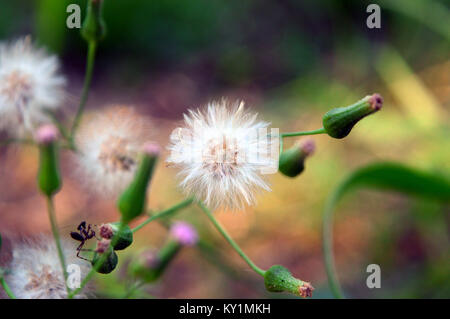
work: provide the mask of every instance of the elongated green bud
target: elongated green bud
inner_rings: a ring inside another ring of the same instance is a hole
[[[129,270],[131,275],[138,278],[147,283],[154,282],[159,279],[164,272],[168,266],[178,253],[182,246],[181,244],[175,241],[170,241],[158,252],[148,250],[142,253],[137,260],[131,263]]]
[[[97,250],[91,263],[94,267],[98,261],[101,260],[105,253],[108,256],[103,261],[101,265],[99,265],[97,269],[95,269],[98,273],[105,274],[111,273],[116,267],[118,263],[118,257],[114,250],[109,247],[110,243],[109,240],[105,240],[100,241],[98,245]]]
[[[38,129],[35,139],[39,146],[40,157],[39,160],[39,169],[37,178],[38,180],[38,185],[41,192],[50,197],[60,189],[62,184],[59,166],[58,145],[57,146],[58,131],[56,127],[52,125],[44,125]]]
[[[376,93],[374,95],[367,96],[354,104],[346,107],[335,108],[327,112],[323,117],[323,126],[329,136],[339,139],[346,137],[350,132],[356,123],[365,117],[381,109],[383,102],[382,96]]]
[[[118,238],[114,240],[116,242],[113,248],[115,250],[122,250],[126,248],[132,244],[133,240],[133,233],[128,225],[124,225],[122,229],[118,235],[119,228],[120,222],[116,222],[114,223],[102,224],[100,227],[100,237],[107,239],[111,239],[117,234]]]
[[[311,297],[314,289],[310,283],[298,279],[292,276],[291,272],[286,268],[280,265],[274,265],[267,270],[264,275],[264,279],[265,285],[267,290],[271,292],[287,292],[303,297]]]
[[[183,246],[192,246],[197,244],[199,237],[195,228],[190,223],[180,221],[175,223],[171,226],[170,233],[170,239],[164,247],[158,252],[153,251],[155,250],[146,250],[136,261],[132,263],[129,270],[132,275],[139,278],[147,283],[156,281],[163,273],[167,268],[170,263],[175,257],[179,251]]]
[[[106,25],[103,19],[102,14],[102,8],[103,0],[88,0],[87,13],[86,17],[83,23],[81,30],[81,34],[85,40],[89,42],[92,41],[98,42],[104,38],[106,34]]]
[[[126,224],[143,213],[145,209],[147,188],[152,176],[154,167],[156,163],[160,150],[158,144],[149,143],[144,146],[142,158],[133,180],[118,199],[118,207],[122,215],[122,220]]]
[[[291,148],[281,153],[279,159],[279,171],[283,174],[289,177],[295,177],[302,173],[305,167],[305,160],[308,156],[312,155],[315,149],[315,142],[311,139],[307,139],[301,142],[298,142]]]

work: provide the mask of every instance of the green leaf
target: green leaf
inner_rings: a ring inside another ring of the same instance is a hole
[[[334,263],[334,258],[332,249],[333,245],[332,239],[333,239],[332,227],[333,221],[333,213],[338,202],[345,194],[352,190],[359,188],[367,188],[398,192],[413,196],[431,199],[439,202],[446,203],[450,202],[450,181],[442,176],[422,171],[402,165],[403,164],[388,162],[381,162],[368,165],[357,170],[343,180],[328,198],[325,206],[323,224],[323,246],[326,270],[331,290],[337,298],[343,298],[343,293],[336,275]]]

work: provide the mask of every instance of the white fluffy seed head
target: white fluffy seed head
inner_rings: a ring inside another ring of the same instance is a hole
[[[203,110],[189,111],[184,117],[184,127],[177,128],[171,133],[169,148],[170,154],[166,163],[179,167],[182,180],[180,185],[188,195],[193,195],[205,201],[207,205],[214,209],[221,208],[236,209],[255,204],[255,196],[260,191],[270,189],[263,175],[276,172],[278,165],[278,137],[273,135],[267,130],[269,123],[257,120],[257,114],[250,113],[244,109],[244,103],[239,101],[233,103],[223,100],[219,102],[212,102]]]
[[[116,105],[100,111],[83,122],[77,133],[76,142],[79,152],[76,156],[77,172],[86,186],[100,194],[108,196],[116,196],[126,188],[131,181],[138,165],[139,157],[143,146],[149,139],[150,133],[154,130],[149,119],[135,112],[132,107]]]
[[[64,94],[65,79],[59,72],[59,63],[56,57],[48,55],[44,49],[36,48],[31,42],[30,38],[26,37],[13,43],[4,43],[0,44],[0,130],[5,130],[10,134],[14,136],[22,136],[28,133],[33,132],[36,127],[42,124],[50,122],[45,110],[55,110],[61,106],[65,95]]]
[[[67,298],[67,293],[63,274],[55,243],[50,236],[42,235],[35,238],[13,245],[13,257],[8,267],[8,271],[5,279],[15,296],[22,299],[62,299]],[[81,282],[90,270],[91,266],[88,262],[76,257],[76,250],[77,244],[71,241],[62,240],[62,246],[67,266],[76,267],[79,271]],[[87,298],[89,292],[89,288],[75,297],[77,298]]]

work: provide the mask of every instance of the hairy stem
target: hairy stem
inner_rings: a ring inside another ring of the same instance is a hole
[[[12,299],[16,299],[16,297],[8,285],[3,277],[0,277],[0,283],[2,286],[4,290],[11,300]]]
[[[320,128],[320,129],[308,131],[290,132],[286,133],[282,133],[281,136],[282,138],[287,137],[291,137],[309,135],[314,135],[327,133],[326,132],[324,128]]]
[[[262,276],[264,276],[265,272],[264,270],[255,265],[255,264],[242,250],[239,246],[229,235],[226,231],[219,223],[215,218],[210,210],[200,201],[196,202],[202,210],[207,216],[216,228],[228,242],[234,249],[246,262],[256,273]]]
[[[145,226],[149,223],[155,220],[172,214],[179,210],[184,208],[188,206],[193,202],[193,198],[189,198],[171,207],[151,216],[148,218],[143,222],[134,228],[132,230],[133,233],[139,230]]]
[[[90,41],[88,44],[88,48],[86,69],[83,87],[79,105],[72,127],[70,132],[70,136],[71,146],[75,149],[74,140],[74,136],[78,127],[80,123],[88,96],[89,92],[90,85],[91,83],[96,51],[97,43],[96,41]]]
[[[58,254],[58,258],[59,258],[62,269],[65,282],[66,289],[68,294],[70,293],[70,290],[67,284],[68,274],[67,274],[65,258],[60,239],[55,213],[52,197],[48,196],[47,199],[47,206],[48,214],[51,226],[51,228],[54,239]]]

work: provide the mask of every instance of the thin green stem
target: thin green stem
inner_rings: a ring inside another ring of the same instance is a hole
[[[7,295],[12,299],[16,299],[16,297],[8,285],[3,277],[0,277],[0,283],[2,286]]]
[[[102,255],[92,267],[88,274],[86,275],[80,284],[80,287],[77,288],[70,293],[69,292],[68,298],[71,299],[77,294],[82,291],[82,290],[95,274],[108,257],[108,253],[103,253]],[[116,245],[120,237],[119,235],[123,230],[126,224],[121,220],[117,232],[112,239],[110,246],[113,247]]]
[[[7,140],[0,141],[0,146],[9,145],[9,144],[13,144],[17,143],[18,144],[22,144],[35,145],[35,142],[31,139],[19,139],[11,138],[9,139],[5,139]]]
[[[281,136],[282,138],[287,137],[291,137],[309,135],[313,135],[322,134],[326,133],[326,130],[324,128],[320,128],[320,129],[308,131],[302,131],[296,132],[282,133]]]
[[[327,202],[325,206],[323,221],[323,250],[325,267],[327,275],[330,288],[335,297],[339,299],[345,298],[338,280],[337,276],[334,262],[333,247],[333,208],[336,202],[340,195],[339,190],[333,194]]]
[[[70,290],[67,284],[68,274],[67,274],[65,258],[60,239],[55,213],[52,197],[48,196],[47,199],[47,208],[52,231],[57,250],[65,281],[65,284],[68,295],[70,292]]]
[[[128,299],[132,296],[135,291],[139,289],[146,284],[144,283],[146,282],[139,281],[132,285],[132,286],[126,293],[123,297],[122,299]]]
[[[189,198],[169,208],[151,216],[148,218],[143,222],[134,228],[132,230],[133,233],[139,230],[151,222],[157,219],[168,216],[174,213],[179,210],[184,208],[188,206],[193,202],[193,198]]]
[[[82,116],[87,100],[89,92],[90,85],[91,83],[96,51],[97,43],[96,41],[89,41],[88,46],[87,60],[86,69],[83,87],[79,106],[71,129],[70,134],[70,140],[73,148],[75,147],[74,142],[74,136],[77,129],[80,123]]]
[[[239,246],[229,235],[226,231],[219,223],[215,218],[210,210],[200,201],[196,202],[202,210],[207,216],[216,228],[228,242],[234,249],[246,262],[256,273],[262,276],[266,275],[265,274],[265,271],[257,266],[255,264],[242,250]]]

